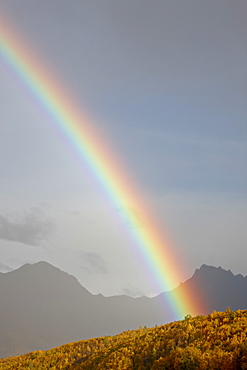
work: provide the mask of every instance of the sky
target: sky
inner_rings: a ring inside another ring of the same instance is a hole
[[[0,16],[57,79],[75,105],[90,118],[90,122],[107,146],[117,162],[149,205],[170,243],[168,247],[171,253],[180,257],[176,269],[183,271],[180,281],[174,280],[174,287],[191,277],[195,270],[203,264],[229,269],[235,274],[247,275],[247,227],[246,167],[247,159],[247,66],[246,25],[247,5],[246,0],[152,0],[81,0],[21,0],[0,1]],[[129,220],[107,197],[89,165],[76,155],[72,146],[54,125],[50,116],[39,104],[0,54],[0,271],[5,272],[15,269],[24,264],[44,260],[73,275],[93,294],[113,295],[152,296],[162,291],[149,268],[149,262],[131,239]]]

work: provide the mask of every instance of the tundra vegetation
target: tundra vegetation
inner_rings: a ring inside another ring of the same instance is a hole
[[[142,370],[146,369],[155,370],[167,369],[182,370],[206,369],[215,370],[247,370],[247,310],[232,311],[228,308],[225,312],[214,312],[208,315],[192,317],[188,314],[183,320],[152,328],[141,327],[137,330],[124,332],[118,335],[97,338],[71,343],[46,351],[36,351],[23,355],[0,360],[0,369],[6,370],[11,369],[83,369],[88,370],[117,369],[126,370],[131,369]]]

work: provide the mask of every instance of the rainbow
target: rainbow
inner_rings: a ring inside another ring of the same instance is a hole
[[[30,49],[13,29],[7,26],[7,23],[1,20],[0,29],[0,58],[11,71],[15,73],[15,78],[24,85],[25,89],[32,95],[45,112],[51,119],[52,123],[62,134],[81,160],[85,162],[94,175],[101,187],[113,206],[118,208],[129,222],[128,232],[140,255],[147,263],[157,284],[162,291],[168,291],[174,289],[174,282],[178,281],[182,267],[182,263],[176,255],[175,249],[164,234],[157,222],[153,217],[145,201],[141,198],[139,188],[138,191],[128,177],[127,173],[116,159],[116,155],[111,153],[109,145],[100,137],[92,120],[87,117],[86,113],[81,111],[66,90],[40,57]],[[168,303],[170,311],[174,314],[174,319],[181,319],[187,314],[198,314],[198,302],[193,292],[183,292],[176,294],[174,290]],[[144,217],[140,219],[140,215],[149,215]]]

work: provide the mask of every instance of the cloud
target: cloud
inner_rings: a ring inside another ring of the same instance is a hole
[[[41,210],[37,208],[34,208],[26,212],[15,214],[15,216],[3,215],[0,214],[0,239],[3,240],[12,241],[34,246],[40,246],[44,240],[48,238],[53,230],[54,226],[52,222],[45,217]]]
[[[12,269],[12,268],[2,263],[0,263],[0,271],[3,272],[8,272],[14,269]]]
[[[91,252],[85,252],[80,255],[80,257],[83,261],[83,265],[80,265],[81,269],[88,273],[89,274],[106,274],[108,271],[107,264],[105,261],[99,254]]]
[[[126,225],[126,226],[131,228],[138,229],[147,227],[147,224],[148,226],[150,221],[148,218],[143,212],[138,211],[135,209],[131,207],[125,206],[126,207],[116,208],[116,211],[120,214]]]
[[[123,289],[123,293],[128,296],[135,297],[140,297],[144,296],[144,295],[143,291],[135,287],[130,283],[124,288]]]

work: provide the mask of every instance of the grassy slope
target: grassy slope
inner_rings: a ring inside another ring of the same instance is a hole
[[[46,351],[37,351],[21,356],[0,360],[0,369],[28,369],[32,368],[39,369],[84,369],[88,370],[101,369],[136,369],[140,370],[147,369],[157,370],[162,369],[203,369],[242,370],[247,369],[247,311],[233,311],[229,309],[224,312],[214,312],[208,316],[187,317],[183,320],[150,329],[142,328],[132,331],[128,331],[115,336],[98,338],[72,343]]]

